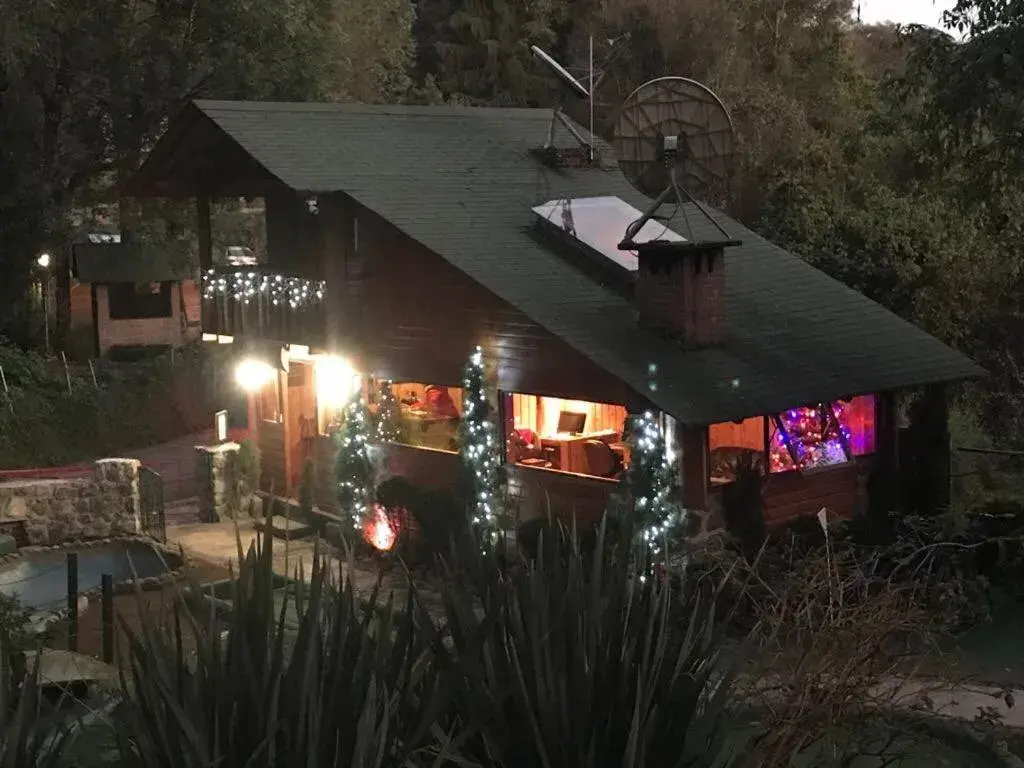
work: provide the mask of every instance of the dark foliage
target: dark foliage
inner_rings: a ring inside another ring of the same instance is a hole
[[[767,528],[764,517],[763,476],[761,469],[750,454],[743,454],[737,458],[733,467],[733,481],[722,487],[722,509],[728,531],[737,542],[745,558],[752,560],[756,557],[767,536]]]

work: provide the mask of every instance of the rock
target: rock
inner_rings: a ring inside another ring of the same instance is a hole
[[[0,556],[4,556],[12,554],[17,550],[17,544],[14,537],[6,534],[0,534]]]

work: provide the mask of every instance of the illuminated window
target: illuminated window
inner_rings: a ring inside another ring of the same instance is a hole
[[[720,423],[709,426],[709,473],[712,484],[728,483],[735,478],[735,467],[740,460],[749,458],[755,466],[764,467],[766,436],[769,471],[774,473],[812,469],[846,463],[858,456],[872,454],[875,449],[875,398],[870,394],[846,400],[839,400],[830,405],[793,408],[771,417],[754,417],[738,422]]]
[[[377,381],[371,408],[376,418],[391,418],[388,429],[395,437],[392,442],[430,449],[455,452],[459,447],[459,426],[462,415],[462,388],[406,381],[392,383],[391,388],[398,405],[397,411],[389,415],[381,406],[381,388],[386,386],[386,382]]]
[[[622,439],[627,409],[620,405],[563,399],[525,394],[510,394],[506,402],[511,401],[512,417],[512,431],[508,443],[508,461],[522,466],[618,480],[629,461],[628,450]]]
[[[734,480],[737,464],[747,459],[756,467],[763,466],[765,444],[764,417],[752,417],[739,422],[731,422],[715,424],[709,427],[709,471],[711,482],[716,485]]]
[[[805,470],[846,463],[858,456],[873,453],[875,444],[874,415],[874,397],[869,395],[827,404],[789,409],[772,420],[769,464],[772,472],[782,472],[796,469]]]

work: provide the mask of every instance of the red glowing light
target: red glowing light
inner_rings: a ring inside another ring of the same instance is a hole
[[[379,506],[375,506],[369,519],[364,526],[363,534],[366,541],[378,550],[385,552],[391,550],[395,545],[398,534],[397,527],[388,516],[384,509]]]

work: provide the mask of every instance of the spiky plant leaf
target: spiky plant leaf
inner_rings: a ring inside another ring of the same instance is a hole
[[[267,768],[286,765],[313,768],[387,768],[417,764],[410,760],[437,752],[433,727],[445,708],[435,666],[423,662],[429,649],[417,621],[418,608],[411,598],[398,608],[376,590],[363,605],[339,569],[317,554],[308,579],[296,582],[283,592],[275,587],[272,540],[259,538],[241,557],[227,618],[183,600],[176,603],[174,633],[149,620],[137,632],[125,627],[131,643],[124,685],[128,703],[123,720],[125,759],[152,768]]]
[[[681,627],[675,627],[675,601],[668,582],[651,576],[650,564],[629,555],[632,533],[625,525],[614,542],[602,525],[592,557],[582,552],[575,535],[567,542],[542,540],[538,560],[518,570],[478,567],[471,570],[482,577],[471,589],[460,587],[454,571],[445,594],[447,635],[434,637],[439,661],[450,670],[449,683],[457,687],[457,709],[471,733],[465,746],[467,757],[483,765],[510,768],[514,766],[612,768],[706,768],[736,765],[744,745],[731,743],[728,725],[732,689],[729,665],[721,659],[721,636],[715,631],[713,589],[694,588],[680,597],[690,606]]]

